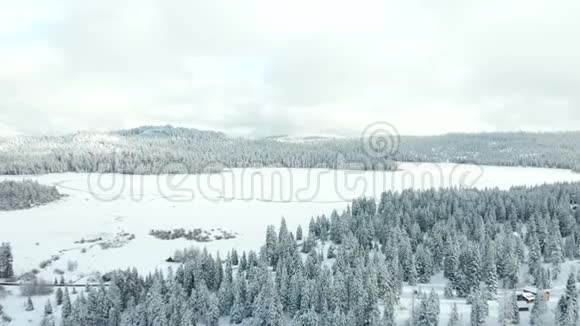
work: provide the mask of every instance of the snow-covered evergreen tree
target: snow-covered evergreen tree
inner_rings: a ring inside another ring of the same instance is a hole
[[[500,325],[518,325],[520,320],[519,312],[519,308],[517,302],[517,297],[515,293],[511,293],[513,294],[508,294],[504,297],[500,307],[501,308],[499,318]]]
[[[486,247],[485,253],[483,277],[483,280],[486,285],[487,289],[487,293],[493,298],[497,293],[498,284],[498,280],[496,260],[496,251],[495,246],[491,240],[488,240]]]
[[[440,310],[440,306],[439,299],[436,293],[432,290],[429,295],[423,295],[421,299],[420,304],[416,313],[415,326],[437,326],[438,324]]]
[[[34,310],[34,306],[32,301],[30,297],[29,296],[25,305],[25,310],[28,311],[32,311]]]
[[[53,310],[52,305],[50,301],[51,300],[47,300],[47,301],[44,307],[44,314],[45,316],[54,314],[53,313]]]
[[[414,255],[412,258],[411,256],[410,264],[408,272],[410,272],[406,275],[407,277],[407,281],[410,286],[413,286],[417,284],[417,271],[415,266],[415,260]]]
[[[62,305],[61,316],[63,319],[67,319],[71,316],[72,312],[72,306],[69,292],[68,288],[65,288]]]
[[[552,271],[551,269],[552,278],[555,279],[559,276],[560,272],[560,265],[564,260],[562,249],[562,239],[560,231],[559,221],[553,218],[550,224],[548,236],[546,246],[546,262],[551,263],[552,265]]]
[[[296,240],[298,241],[302,241],[303,239],[303,231],[301,226],[300,224],[297,228],[296,233]]]
[[[569,326],[576,325],[578,318],[578,308],[577,297],[578,295],[576,285],[576,278],[574,273],[571,273],[568,279],[566,286],[566,290],[563,296],[559,299],[555,314],[556,320],[556,325],[561,326]]]
[[[453,298],[454,296],[454,290],[453,286],[451,282],[447,282],[444,289],[444,297],[447,298]]]
[[[528,264],[529,270],[528,268],[529,273],[532,277],[535,285],[538,285],[538,279],[541,267],[542,259],[541,250],[538,238],[537,238],[535,232],[530,235],[529,244]]]
[[[57,306],[60,306],[63,302],[63,298],[64,294],[61,288],[57,288],[56,292],[55,293],[55,302]]]
[[[454,302],[452,309],[448,322],[447,326],[459,326],[459,315],[456,302],[455,304]]]
[[[207,303],[207,311],[205,312],[206,318],[205,318],[207,326],[218,326],[219,324],[220,310],[219,301],[216,295],[212,294],[211,294]]]
[[[547,313],[548,311],[548,307],[545,298],[544,292],[539,290],[535,298],[534,305],[531,311],[530,316],[530,324],[533,326],[539,326],[548,325],[551,321]]]
[[[422,283],[429,283],[431,277],[433,273],[433,262],[431,252],[421,244],[417,248],[415,265],[417,273],[418,281]]]
[[[11,247],[9,243],[2,243],[0,246],[0,278],[10,278],[14,276],[13,265],[13,259]]]

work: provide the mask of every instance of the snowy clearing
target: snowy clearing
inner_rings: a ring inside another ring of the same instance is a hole
[[[41,275],[50,280],[55,277],[54,268],[67,271],[67,261],[78,261],[78,269],[66,278],[74,281],[93,272],[105,272],[118,268],[136,267],[141,271],[150,271],[168,266],[164,261],[176,250],[191,246],[207,247],[211,251],[225,252],[234,248],[241,250],[256,250],[263,243],[266,225],[279,223],[281,217],[285,217],[291,231],[301,224],[306,226],[313,215],[329,214],[334,209],[343,210],[352,199],[362,196],[378,197],[383,190],[422,189],[456,186],[505,189],[517,185],[535,185],[545,183],[580,181],[580,175],[567,170],[535,168],[503,167],[425,163],[403,163],[397,172],[327,170],[323,169],[236,169],[219,174],[162,176],[77,174],[70,173],[35,176],[1,176],[0,180],[32,179],[47,185],[55,185],[60,192],[69,196],[57,202],[32,209],[0,213],[3,226],[0,230],[0,241],[11,242],[14,253],[14,268],[17,275],[39,267],[41,262],[55,256],[60,258],[42,271]],[[148,234],[153,229],[169,230],[178,228],[211,230],[221,228],[238,234],[235,239],[199,243],[183,239],[160,240]],[[103,241],[113,245],[108,249],[103,249]],[[103,240],[95,242],[87,241],[98,238]]]
[[[39,276],[51,282],[63,272],[67,282],[85,283],[97,280],[98,273],[105,273],[113,269],[135,267],[142,273],[172,266],[164,261],[177,250],[191,246],[206,247],[209,251],[225,253],[233,248],[240,250],[256,250],[264,242],[266,225],[279,223],[281,217],[285,217],[289,228],[293,232],[298,225],[306,226],[313,215],[329,214],[334,209],[343,210],[351,199],[362,196],[378,197],[384,190],[423,189],[446,187],[507,188],[514,186],[561,182],[580,181],[580,175],[567,170],[534,168],[484,166],[424,163],[403,163],[398,171],[393,172],[329,170],[323,169],[236,169],[219,174],[161,176],[77,174],[71,173],[34,176],[1,176],[0,180],[14,180],[31,179],[47,185],[55,185],[60,192],[68,196],[54,203],[31,209],[1,213],[0,241],[12,243],[16,276],[39,268]],[[170,230],[178,228],[191,229],[199,228],[210,231],[227,230],[237,234],[235,239],[219,240],[203,243],[183,239],[161,240],[149,235],[151,229]],[[11,287],[12,294],[1,301],[9,315],[23,317],[15,310],[21,310],[25,298],[20,297],[18,287]],[[401,307],[407,307],[412,297],[412,288],[406,288]],[[459,307],[465,322],[468,317],[469,308],[464,303]],[[427,292],[432,286],[442,290],[444,282],[422,285]],[[441,321],[446,319],[450,305],[442,304]],[[27,316],[14,321],[11,325],[29,325]],[[563,281],[556,284],[564,283],[568,266],[563,268]],[[406,315],[404,309],[397,314],[403,319]],[[79,268],[68,268],[73,261]]]

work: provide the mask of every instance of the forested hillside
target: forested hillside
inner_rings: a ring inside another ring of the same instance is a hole
[[[514,166],[526,166],[573,169],[580,172],[580,132],[532,133],[517,133],[452,134],[437,136],[428,136],[424,137],[408,136],[402,137],[400,149],[396,159],[402,161],[446,162],[463,163],[471,163],[487,165]]]
[[[162,127],[145,127],[108,133],[85,133],[56,137],[21,137],[0,139],[0,174],[31,174],[65,172],[112,172],[128,174],[192,173],[220,171],[224,168],[263,167],[313,168],[320,167],[339,169],[396,170],[396,161],[445,162],[509,166],[527,166],[574,169],[580,171],[580,132],[556,133],[516,133],[454,134],[422,137],[404,136],[399,138],[394,135],[389,139],[340,139],[318,138],[302,141],[281,141],[271,138],[257,139],[231,138],[222,133],[166,126]],[[382,141],[390,142],[385,153],[380,153]],[[373,144],[379,146],[378,153],[367,153]]]
[[[228,252],[224,259],[194,249],[181,252],[176,255],[183,264],[167,275],[160,272],[143,278],[136,270],[117,272],[108,288],[92,289],[72,303],[67,294],[63,305],[63,325],[181,325],[190,326],[200,324],[215,326],[225,321],[245,325],[284,325],[287,318],[295,325],[393,326],[403,286],[429,282],[434,273],[442,272],[448,282],[444,296],[464,298],[471,304],[471,326],[484,326],[489,312],[488,300],[495,299],[501,289],[512,289],[529,283],[542,290],[550,288],[552,280],[562,273],[561,264],[567,259],[579,259],[580,230],[576,199],[580,191],[580,184],[558,184],[531,188],[515,188],[508,191],[488,190],[464,190],[459,195],[455,190],[407,191],[400,193],[384,193],[377,203],[374,199],[358,199],[345,212],[312,218],[303,240],[301,229],[291,233],[283,220],[278,231],[272,226],[267,228],[264,245],[259,252]],[[578,315],[575,274],[571,274],[565,294],[560,297],[554,314],[540,297],[530,313],[532,325],[574,325]],[[441,309],[438,295],[432,292],[419,294],[408,325],[437,325]],[[519,324],[519,313],[515,295],[503,296],[499,324]],[[449,316],[449,325],[459,325],[457,311]]]
[[[21,181],[23,182],[7,181],[0,182],[0,211],[5,210],[9,210],[24,209],[52,202],[61,198],[62,196],[55,187],[41,185],[37,182],[28,180]]]
[[[191,173],[220,171],[224,168],[265,167],[311,168],[316,167],[390,170],[397,167],[389,157],[378,158],[366,156],[362,144],[358,141],[341,142],[337,141],[298,143],[287,143],[270,140],[255,140],[229,137],[221,133],[169,127],[144,127],[135,129],[110,133],[83,133],[59,137],[19,137],[0,140],[0,174],[30,174],[64,172],[112,172],[130,174]]]

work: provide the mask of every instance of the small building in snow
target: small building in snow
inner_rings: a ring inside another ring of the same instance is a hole
[[[519,311],[529,311],[533,305],[538,294],[536,289],[524,288],[521,292],[517,294],[517,299],[518,303]],[[540,294],[543,291],[545,301],[550,301],[550,291],[547,290],[540,290]]]

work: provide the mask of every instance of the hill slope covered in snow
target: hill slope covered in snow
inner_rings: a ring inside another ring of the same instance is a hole
[[[0,139],[0,174],[31,174],[73,172],[94,172],[136,174],[160,174],[216,172],[225,168],[268,167],[351,169],[364,170],[394,170],[397,166],[396,161],[469,163],[487,165],[544,167],[572,169],[580,172],[580,132],[451,134],[436,136],[407,136],[371,134],[366,138],[332,138],[324,137],[287,141],[280,137],[253,139],[231,137],[220,132],[165,126],[147,126],[133,129],[99,133],[82,132],[70,135],[46,137],[16,137]]]

